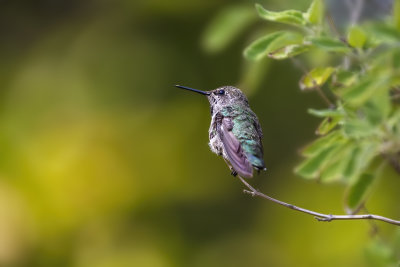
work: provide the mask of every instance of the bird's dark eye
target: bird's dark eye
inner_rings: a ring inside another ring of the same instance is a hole
[[[218,90],[218,94],[220,95],[224,95],[225,94],[225,90],[221,89],[222,90]]]

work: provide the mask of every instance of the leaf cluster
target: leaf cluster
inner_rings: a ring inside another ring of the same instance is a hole
[[[301,55],[304,73],[298,85],[302,91],[318,91],[330,105],[325,109],[308,109],[311,115],[321,118],[321,122],[315,132],[319,137],[301,152],[305,159],[294,169],[296,173],[306,179],[319,179],[322,183],[341,182],[347,185],[345,201],[346,210],[350,213],[356,213],[362,206],[374,185],[384,162],[388,162],[398,169],[400,162],[400,110],[398,101],[400,92],[400,4],[395,3],[393,16],[384,21],[374,21],[358,25],[350,25],[343,36],[338,33],[333,22],[325,12],[323,0],[314,0],[306,12],[295,10],[287,10],[279,12],[269,11],[256,3],[256,9],[260,17],[265,20],[290,25],[282,30],[269,33],[254,41],[244,51],[244,56],[250,60],[258,61],[266,57],[278,60],[292,58]],[[322,60],[314,60],[322,54]]]

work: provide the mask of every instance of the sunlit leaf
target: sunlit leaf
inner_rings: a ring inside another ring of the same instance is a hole
[[[203,36],[202,40],[202,44],[204,49],[209,52],[218,52],[222,50],[228,46],[234,39],[238,37],[241,32],[248,27],[251,23],[257,19],[256,15],[252,8],[245,6],[239,5],[241,6],[234,6],[223,9],[211,22],[206,29]]]
[[[345,201],[346,207],[349,213],[353,213],[359,209],[362,204],[364,204],[365,201],[371,189],[371,187],[376,178],[376,175],[368,173],[363,173],[353,185],[352,183],[348,189],[347,189]]]
[[[311,90],[320,87],[324,84],[334,71],[335,69],[331,67],[326,67],[328,68],[316,68],[310,71],[310,72],[303,76],[299,83],[300,89],[303,90]]]
[[[306,20],[312,24],[320,24],[323,18],[324,13],[324,9],[323,0],[314,0],[311,4],[306,14],[305,15]]]
[[[283,47],[268,54],[268,56],[274,59],[279,60],[285,59],[296,56],[307,51],[308,51],[309,47],[308,45],[303,45],[293,44],[295,45],[290,45]]]
[[[366,33],[358,26],[352,26],[349,31],[348,36],[348,41],[351,46],[358,48],[362,48],[364,45],[367,39]]]
[[[279,37],[285,34],[285,32],[280,31],[282,32],[275,32],[267,35],[255,41],[248,46],[244,51],[244,55],[247,59],[254,60],[259,60],[264,57],[268,55],[269,52],[268,48],[274,40],[275,40]]]
[[[313,37],[308,40],[312,43],[312,44],[321,49],[327,52],[331,52],[346,53],[350,51],[349,47],[339,40],[334,39],[327,37]]]
[[[306,20],[305,20],[302,12],[301,11],[293,10],[287,10],[279,12],[277,12],[269,11],[263,8],[260,4],[256,4],[256,8],[259,15],[262,18],[269,21],[285,23],[285,24],[289,24],[297,26],[302,26],[306,24]]]

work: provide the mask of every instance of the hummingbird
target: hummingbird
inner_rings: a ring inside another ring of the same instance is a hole
[[[250,108],[247,97],[240,89],[232,86],[223,86],[210,91],[203,91],[179,85],[175,85],[176,87],[198,93],[206,96],[210,104],[211,118],[211,122],[209,130],[209,146],[212,152],[220,156],[222,156],[230,169],[233,176],[239,175],[245,178],[251,178],[253,175],[253,168],[259,172],[261,170],[266,170],[263,158],[263,147],[262,143],[263,133],[258,119],[256,115]]]

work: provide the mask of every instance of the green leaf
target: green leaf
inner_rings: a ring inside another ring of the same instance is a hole
[[[350,138],[358,139],[371,136],[376,135],[376,130],[378,130],[365,119],[354,119],[352,120],[347,120],[343,122],[342,128],[345,135]]]
[[[331,67],[326,67],[328,68],[316,68],[312,70],[301,78],[299,85],[301,90],[311,90],[322,86],[327,80],[335,70],[335,69]]]
[[[350,214],[357,212],[357,211],[364,203],[367,197],[371,190],[372,185],[376,178],[376,175],[375,175],[368,173],[363,173],[354,184],[351,184],[349,188],[347,190],[345,200],[346,208]]]
[[[341,179],[345,176],[345,173],[348,163],[351,159],[353,150],[355,145],[354,143],[349,143],[351,144],[346,144],[341,147],[331,158],[330,162],[322,172],[321,175],[321,182],[332,182],[337,181]]]
[[[346,166],[346,168],[343,173],[343,177],[348,181],[353,180],[352,177],[358,175],[358,174],[360,170],[361,169],[359,160],[360,154],[360,153],[364,152],[361,146],[359,145],[354,147],[352,153],[351,151],[351,156]]]
[[[317,129],[316,134],[319,135],[324,135],[330,132],[341,120],[341,118],[339,117],[326,117],[320,124]]]
[[[380,75],[381,77],[378,76],[380,74],[377,74],[378,77],[374,75],[370,75],[354,85],[349,87],[342,90],[339,94],[347,103],[353,106],[359,106],[366,102],[380,90],[384,90],[390,84],[390,80],[386,78],[386,80],[384,75]]]
[[[398,43],[400,40],[400,31],[398,30],[393,26],[382,23],[375,23],[368,27],[368,33],[374,37],[375,37],[376,41],[376,42],[380,43],[384,42],[385,43]]]
[[[352,85],[358,80],[358,74],[350,71],[339,69],[341,70],[337,70],[333,75],[334,75],[332,81],[333,86],[343,87],[348,87]]]
[[[285,31],[284,34],[272,41],[268,48],[269,52],[273,53],[276,51],[291,45],[303,45],[303,35],[300,34],[296,32],[289,31]]]
[[[268,54],[269,57],[274,59],[279,60],[285,59],[296,56],[309,50],[309,46],[305,45],[292,44],[294,45],[290,45],[283,47]]]
[[[318,154],[323,150],[330,146],[335,142],[339,140],[341,136],[339,131],[335,131],[325,136],[319,138],[310,144],[305,148],[302,151],[302,155],[309,157],[314,156]]]
[[[313,37],[309,38],[309,42],[310,42],[317,47],[327,52],[329,52],[348,53],[350,50],[350,48],[342,42],[338,40],[327,37]]]
[[[203,35],[202,41],[202,45],[205,50],[213,53],[218,52],[224,49],[248,27],[251,23],[258,18],[251,7],[240,5],[236,5],[224,9],[213,19],[206,29]]]
[[[323,18],[324,12],[324,7],[323,0],[314,0],[311,4],[306,14],[305,15],[306,20],[312,24],[321,24]]]
[[[348,36],[348,41],[351,46],[358,48],[362,48],[364,45],[367,39],[366,33],[358,26],[352,26],[349,31]]]
[[[329,161],[329,156],[339,147],[339,143],[334,143],[322,150],[317,154],[305,160],[295,169],[295,173],[305,178],[311,179],[316,178],[319,176],[320,172],[323,168]]]
[[[259,39],[258,39],[249,45],[244,51],[244,55],[247,59],[254,60],[259,60],[266,56],[270,52],[268,49],[272,42],[281,36],[285,34],[285,32],[281,31],[277,32],[275,32],[267,35]]]
[[[378,125],[384,121],[388,116],[391,110],[391,103],[389,93],[389,92],[390,91],[381,89],[376,92],[370,100],[363,105],[363,109],[362,110],[364,113],[368,121],[373,125]]]
[[[354,143],[357,145],[353,149],[350,159],[348,162],[346,169],[343,174],[344,179],[351,184],[355,182],[363,171],[368,167],[373,158],[379,154],[379,143],[367,141],[364,142],[360,142]]]
[[[397,30],[400,31],[400,0],[395,0],[393,6],[393,13],[394,25]]]
[[[301,34],[289,31],[283,32],[276,32],[265,36],[255,41],[246,48],[244,52],[245,57],[251,60],[258,60],[262,58],[267,55],[273,58],[277,59],[281,59],[296,55],[305,51],[308,49],[305,45],[296,45],[298,44],[302,44],[303,40],[303,36]]]
[[[308,113],[317,117],[343,117],[345,114],[343,110],[339,109],[326,109],[322,110],[308,109]]]
[[[305,20],[302,12],[301,11],[293,10],[286,10],[281,12],[277,12],[269,11],[263,8],[260,4],[256,4],[256,9],[260,17],[266,20],[274,22],[279,22],[292,25],[298,26],[302,26],[306,24],[306,20]]]
[[[353,105],[359,105],[366,101],[370,97],[371,97],[376,89],[374,80],[371,78],[366,78],[360,82],[353,85],[353,86],[346,88],[342,91],[340,93],[341,97],[348,102]]]

